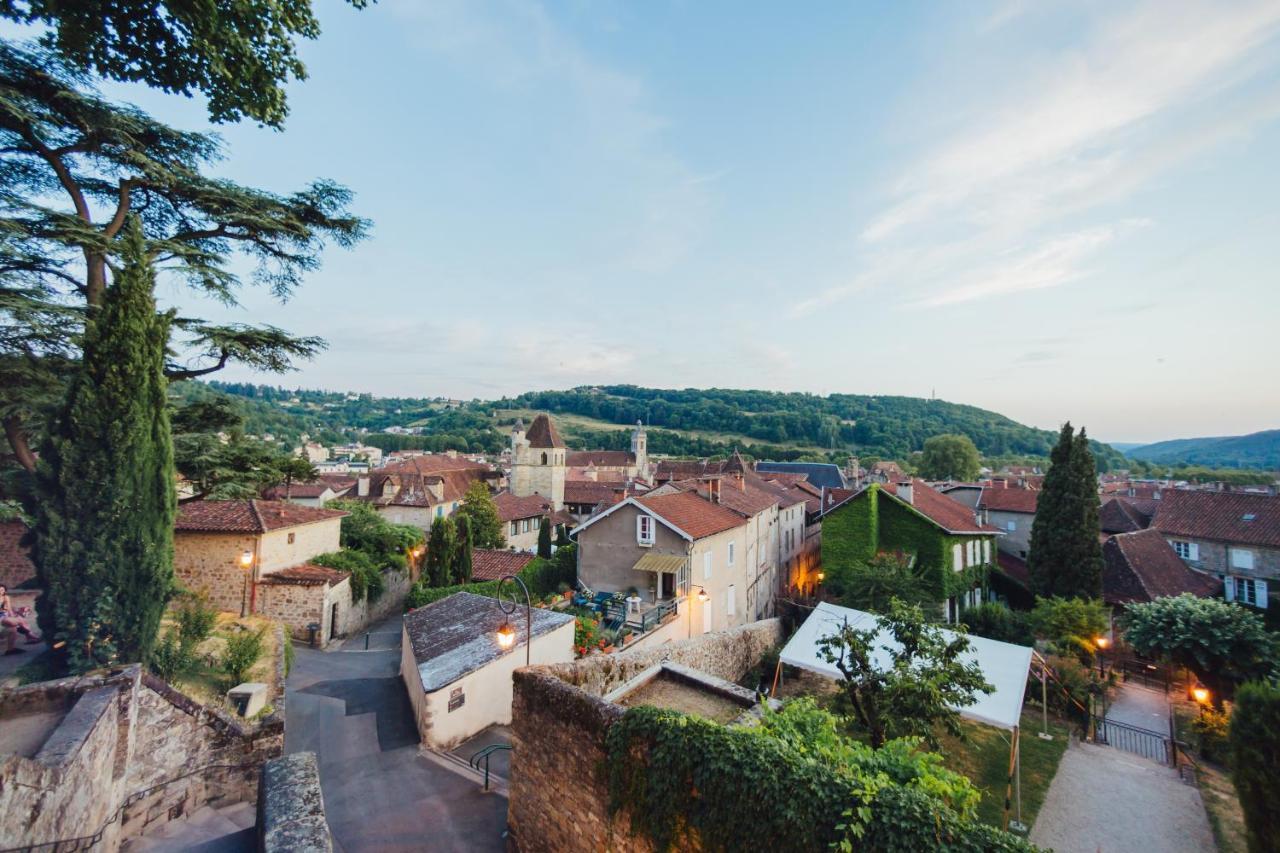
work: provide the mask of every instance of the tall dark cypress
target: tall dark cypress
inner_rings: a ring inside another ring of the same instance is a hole
[[[543,559],[550,559],[552,555],[552,541],[550,519],[544,515],[540,522],[539,533],[537,547],[537,556]]]
[[[38,576],[45,593],[40,610],[40,626],[53,641],[66,643],[58,649],[72,673],[118,662],[145,661],[153,648],[165,606],[173,588],[173,531],[176,506],[173,448],[167,411],[164,366],[170,316],[157,314],[153,295],[154,277],[139,224],[134,219],[124,228],[121,270],[85,323],[84,359],[71,379],[65,403],[52,420],[37,469],[34,552]]]
[[[466,515],[458,515],[455,520],[455,531],[454,554],[451,571],[453,583],[458,584],[470,583],[472,579],[472,561],[473,539],[470,521]]]
[[[1071,486],[1071,463],[1074,429],[1068,421],[1061,429],[1059,440],[1051,452],[1049,468],[1046,472],[1042,488],[1037,498],[1036,511],[1031,534],[1027,565],[1033,592],[1040,596],[1055,595],[1055,581],[1062,572],[1067,557],[1065,544],[1068,539],[1064,520]]]
[[[1070,544],[1071,557],[1067,565],[1058,594],[1070,597],[1095,599],[1102,597],[1102,571],[1103,561],[1100,537],[1100,506],[1096,463],[1089,446],[1086,429],[1082,427],[1073,441],[1071,459],[1071,506],[1066,520],[1071,531]]]

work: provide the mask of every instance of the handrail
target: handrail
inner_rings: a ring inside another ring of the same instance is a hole
[[[480,769],[479,764],[482,758],[484,762],[484,790],[489,791],[489,779],[490,775],[489,762],[492,753],[501,750],[512,751],[512,745],[499,743],[488,746],[474,754],[468,762],[469,766],[479,772]]]

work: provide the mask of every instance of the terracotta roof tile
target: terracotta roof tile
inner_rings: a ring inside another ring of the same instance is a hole
[[[1035,514],[1039,491],[1019,488],[988,487],[983,489],[978,505],[979,509],[1004,512]]]
[[[498,516],[502,521],[507,522],[519,519],[538,517],[551,514],[553,506],[550,500],[539,495],[535,495],[520,497],[514,495],[507,490],[494,496],[494,501],[498,511]]]
[[[1280,548],[1280,497],[1237,493],[1176,490],[1165,490],[1152,523],[1162,534],[1274,548]]]
[[[179,504],[175,528],[178,532],[228,532],[259,533],[341,517],[348,515],[346,511],[310,507],[282,501],[246,500],[199,500]]]
[[[318,586],[326,583],[335,586],[350,577],[350,573],[326,567],[310,564],[301,564],[264,575],[258,580],[258,584],[275,585],[287,585]]]
[[[642,497],[637,499],[640,504],[651,510],[695,539],[703,538],[745,525],[746,521],[737,513],[723,506],[717,505],[691,492],[677,493]]]
[[[628,451],[616,450],[590,450],[586,451],[574,451],[566,453],[566,465],[574,467],[586,467],[592,465],[599,467],[631,467],[636,465],[636,459],[634,454]]]
[[[507,550],[472,548],[472,575],[474,580],[496,580],[506,575],[516,575],[535,559],[535,554]]]
[[[565,445],[549,416],[544,413],[540,413],[534,419],[526,433],[525,438],[531,448],[564,448]]]
[[[1102,502],[1099,514],[1100,528],[1102,532],[1112,534],[1133,532],[1146,529],[1149,523],[1150,519],[1134,507],[1129,500],[1117,497],[1108,497]]]
[[[1000,571],[1014,581],[1025,588],[1030,589],[1030,577],[1025,561],[1014,555],[998,550],[996,555],[997,559],[997,566]]]
[[[569,504],[594,505],[604,501],[612,501],[617,497],[628,491],[624,483],[603,483],[588,481],[567,481],[564,486],[564,501]]]
[[[1150,601],[1158,597],[1174,596],[1187,592],[1203,597],[1215,596],[1221,591],[1221,582],[1187,567],[1158,530],[1148,529],[1135,532],[1113,535],[1103,545],[1103,588],[1104,600],[1111,604],[1121,604]]]
[[[911,506],[950,533],[1000,533],[997,528],[976,522],[972,511],[958,502],[943,495],[926,484],[923,480],[917,478],[912,481],[912,495]],[[882,488],[889,493],[898,496],[898,484],[886,484]]]

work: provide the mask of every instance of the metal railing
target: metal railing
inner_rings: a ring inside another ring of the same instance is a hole
[[[502,743],[488,746],[474,754],[468,761],[469,766],[479,772],[481,763],[483,763],[484,783],[484,790],[488,792],[490,785],[490,758],[493,753],[502,750],[511,751],[513,747],[509,744],[500,744]]]
[[[1097,743],[1106,744],[1130,753],[1142,756],[1168,766],[1173,766],[1176,758],[1169,735],[1125,723],[1116,722],[1102,717],[1097,722],[1095,738]]]

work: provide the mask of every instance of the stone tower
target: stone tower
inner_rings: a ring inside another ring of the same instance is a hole
[[[539,495],[550,500],[557,511],[563,507],[566,472],[566,447],[547,414],[538,414],[525,432],[519,423],[512,433],[512,466],[511,489],[513,495],[520,496]]]
[[[647,448],[647,436],[642,423],[639,419],[631,437],[631,451],[635,459],[636,475],[644,479],[648,479],[649,474]]]

